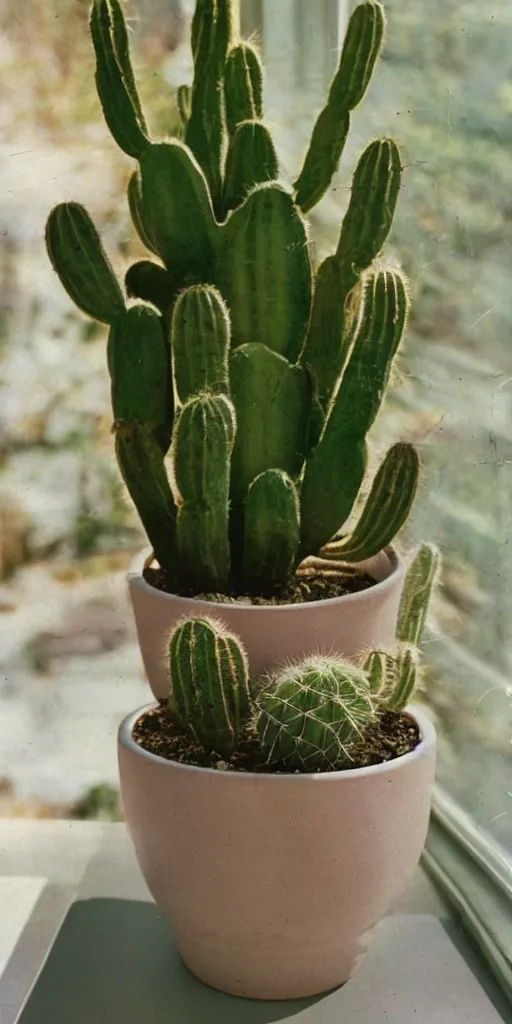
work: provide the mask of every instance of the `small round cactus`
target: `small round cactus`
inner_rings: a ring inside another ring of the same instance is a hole
[[[248,667],[246,654],[238,640],[218,623],[207,618],[188,619],[178,625],[170,637],[169,646],[169,658],[171,682],[170,709],[191,731],[208,752],[228,759],[236,747],[243,722],[249,717],[251,705],[248,682]]]
[[[290,770],[311,771],[333,768],[349,759],[351,744],[360,736],[363,729],[375,720],[376,712],[368,680],[364,673],[349,662],[337,658],[320,656],[308,659],[299,665],[289,667],[269,683],[258,697],[257,727],[261,744],[270,763],[282,762]]]

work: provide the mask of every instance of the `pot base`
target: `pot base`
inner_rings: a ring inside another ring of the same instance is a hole
[[[187,950],[182,940],[180,954],[187,970],[201,983],[212,989],[234,997],[261,1002],[285,1002],[311,999],[326,995],[340,988],[350,980],[365,960],[367,953],[367,943],[359,944],[357,948],[348,950],[345,944],[334,950],[306,949],[300,958],[295,949],[288,963],[282,956],[274,957],[269,939],[268,947],[258,956],[253,947],[243,955],[239,949],[220,950],[216,945],[194,943],[194,949]],[[273,967],[269,973],[269,962]]]

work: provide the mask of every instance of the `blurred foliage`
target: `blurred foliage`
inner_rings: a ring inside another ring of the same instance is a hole
[[[512,235],[512,6],[509,0],[495,0],[486,6],[474,0],[430,0],[428,5],[408,0],[387,0],[390,28],[380,85],[376,82],[367,103],[375,110],[386,107],[385,128],[404,140],[406,166],[405,191],[393,239],[418,289],[413,329],[424,337],[447,337],[484,358],[502,359],[508,354],[512,315],[509,293]]]
[[[13,47],[13,59],[23,52],[23,76],[13,74],[8,52],[0,63],[0,90],[3,106],[17,112],[17,124],[34,126],[50,131],[53,140],[72,135],[77,126],[104,124],[94,84],[94,57],[88,29],[90,0],[55,0],[51,3],[42,3],[37,0],[0,0],[0,13],[2,29]],[[135,62],[141,96],[150,114],[150,122],[157,132],[167,133],[177,126],[178,118],[173,92],[160,72],[162,64],[168,54],[165,46],[159,49],[151,48],[152,64],[140,59],[135,46]],[[125,5],[131,25],[137,23],[138,0],[132,0]],[[145,35],[137,43],[144,47]]]

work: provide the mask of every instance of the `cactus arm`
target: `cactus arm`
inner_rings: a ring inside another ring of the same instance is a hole
[[[330,409],[320,442],[308,458],[301,493],[302,523],[302,556],[316,554],[334,535],[349,516],[364,478],[367,461],[365,438],[376,417],[384,396],[392,365],[404,333],[408,312],[408,297],[404,279],[397,273],[384,271],[369,275],[364,288],[352,352]]]
[[[431,544],[424,544],[418,551],[407,572],[401,602],[398,621],[397,638],[403,643],[416,645],[420,643],[425,625],[431,597],[438,580],[441,563],[441,556],[437,547]]]
[[[281,356],[260,344],[252,344],[235,349],[230,355],[230,372],[231,392],[237,416],[237,435],[232,461],[232,499],[235,507],[244,501],[251,482],[268,469],[281,469],[294,479],[300,473],[307,449],[309,412],[311,404],[311,381],[302,367],[292,366]],[[246,400],[249,393],[252,400]]]
[[[337,169],[350,127],[350,112],[360,104],[368,88],[383,43],[385,28],[385,15],[381,3],[367,2],[357,5],[350,19],[338,69],[331,85],[327,104],[317,120],[302,170],[295,184],[297,205],[306,213],[319,202],[327,190]]]
[[[233,135],[238,125],[243,122],[263,118],[263,70],[260,57],[255,48],[246,42],[240,42],[229,50],[224,71],[224,89],[227,126],[229,134]]]
[[[230,568],[230,554],[228,534],[229,522],[229,501],[230,463],[236,428],[236,418],[232,403],[226,396],[204,393],[188,400],[180,411],[174,431],[172,449],[175,481],[179,495],[178,504],[177,534],[179,551],[183,564],[187,566],[187,583],[200,592],[222,592],[227,585]]]
[[[379,254],[391,229],[400,187],[402,168],[398,149],[392,140],[378,139],[366,148],[358,162],[353,178],[349,205],[343,222],[336,254],[326,259],[319,267],[316,276],[311,315],[302,361],[310,365],[317,379],[319,398],[325,408],[336,386],[352,341],[352,310],[358,298],[356,286],[361,280],[361,275]]]
[[[130,177],[128,184],[127,192],[128,204],[132,222],[136,230],[138,237],[150,252],[158,256],[158,251],[154,243],[150,238],[143,219],[144,216],[142,206],[142,193],[140,175],[139,171],[134,171]]]
[[[324,657],[317,657],[289,667],[272,680],[258,695],[256,724],[262,747],[270,764],[282,762],[289,770],[310,771],[335,767],[350,758],[350,746],[360,736],[363,729],[375,720],[375,706],[365,674],[353,665],[340,659]]]
[[[118,0],[93,0],[90,18],[90,29],[96,56],[96,85],[107,124],[116,142],[127,155],[138,159],[149,142],[147,131],[135,85],[129,52],[128,37],[122,11]]]
[[[199,0],[196,10],[197,16],[194,20],[193,45],[195,71],[190,104],[190,115],[187,123],[185,139],[203,170],[211,193],[214,208],[218,214],[221,208],[222,192],[222,166],[226,137],[223,96],[223,77],[228,50],[232,36],[232,0],[220,0],[216,2]]]
[[[186,128],[190,118],[191,108],[191,88],[187,85],[182,85],[178,87],[177,94],[177,105],[180,118],[183,127]]]
[[[159,265],[147,260],[135,262],[128,270],[125,276],[125,286],[128,297],[140,299],[153,305],[165,315],[167,315],[175,299],[177,291],[176,282],[171,273]]]
[[[96,320],[109,324],[125,310],[125,303],[123,295],[93,222],[84,207],[76,203],[63,203],[54,208],[49,216],[46,227],[46,246],[52,264],[69,296],[82,311]]]
[[[279,184],[271,183],[256,187],[242,206],[237,209],[221,229],[217,263],[217,282],[230,310],[232,322],[232,347],[259,342],[295,363],[302,349],[309,321],[311,300],[311,269],[307,245],[307,235],[305,223],[294,205],[291,195]]]
[[[117,423],[115,433],[115,446],[118,463],[125,484],[138,513],[160,566],[174,576],[177,569],[176,524],[176,509],[165,468],[162,450],[152,430],[146,426],[136,423]]]
[[[127,195],[129,209],[132,221],[137,233],[138,237],[150,252],[158,256],[159,254],[154,242],[150,238],[146,227],[144,223],[144,216],[142,206],[142,196],[140,175],[136,170],[130,177],[128,184]]]
[[[389,450],[379,469],[359,520],[352,533],[325,546],[321,551],[321,556],[333,560],[341,560],[347,562],[361,562],[372,557],[384,549],[393,541],[405,524],[411,509],[417,489],[420,465],[418,456],[413,446],[405,443],[398,443]]]
[[[142,156],[140,164],[141,180],[141,199],[144,216],[144,230],[153,241],[156,249],[169,271],[179,278],[180,286],[211,281],[216,227],[206,181],[199,166],[186,146],[177,140],[150,145]]]
[[[165,453],[168,449],[171,435],[173,418],[173,401],[170,360],[163,330],[162,319],[151,307],[138,304],[133,306],[117,318],[110,328],[107,350],[108,367],[111,380],[111,397],[115,422],[137,423],[155,431],[162,440]]]
[[[347,293],[345,289],[338,258],[334,255],[325,259],[318,269],[315,281],[311,318],[303,351],[301,355],[301,362],[310,367],[315,379],[318,399],[322,409],[326,409],[336,384],[344,367],[353,342],[353,328],[354,310],[359,296],[356,288]]]
[[[255,185],[276,180],[279,173],[278,159],[270,132],[260,121],[246,121],[239,124],[231,139],[227,155],[223,194],[223,209],[225,217],[232,210],[241,205]]]
[[[387,709],[397,711],[403,711],[411,700],[416,686],[418,674],[418,655],[416,650],[412,647],[403,646],[393,660],[393,666],[392,679],[390,685],[390,691],[384,702]]]
[[[169,663],[171,682],[170,709],[192,732],[207,751],[229,759],[236,747],[242,725],[249,716],[251,707],[248,679],[248,665],[245,651],[236,637],[212,620],[206,618],[188,620],[178,625],[169,640]]]
[[[174,307],[171,328],[171,343],[174,384],[179,401],[183,403],[193,395],[206,390],[228,393],[228,356],[230,341],[230,322],[227,307],[219,292],[211,286],[194,286],[181,293]]]
[[[242,577],[248,588],[259,594],[268,594],[292,575],[296,565],[300,538],[300,514],[298,494],[293,481],[281,470],[268,470],[255,479],[250,485],[245,505],[244,526],[244,543]]]
[[[376,696],[382,695],[387,689],[390,672],[393,666],[393,659],[387,652],[373,651],[367,656],[363,666],[363,670],[367,676],[371,692]]]
[[[351,288],[357,280],[361,272],[367,268],[381,251],[391,229],[394,217],[401,183],[402,167],[400,155],[395,142],[391,139],[383,138],[370,143],[359,159],[353,179],[349,204],[342,225],[337,251],[342,273]]]

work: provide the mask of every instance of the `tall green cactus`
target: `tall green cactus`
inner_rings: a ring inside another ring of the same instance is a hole
[[[268,593],[287,582],[302,558],[320,553],[345,561],[362,559],[391,542],[407,518],[416,488],[419,460],[410,445],[394,445],[378,472],[358,523],[347,536],[340,536],[366,483],[367,436],[382,402],[407,319],[407,288],[402,275],[374,268],[392,226],[403,171],[397,145],[387,137],[371,141],[358,160],[336,250],[313,273],[305,215],[329,189],[349,130],[351,114],[365,95],[383,43],[385,18],[380,2],[365,0],[354,9],[326,104],[315,125],[303,165],[292,187],[278,179],[277,147],[264,120],[262,63],[255,47],[234,37],[233,0],[198,0],[192,26],[193,84],[179,88],[180,138],[152,138],[141,107],[130,56],[129,39],[120,0],[92,0],[90,26],[96,61],[96,82],[106,121],[117,143],[136,163],[128,182],[128,206],[136,232],[154,258],[138,260],[125,273],[126,300],[87,212],[76,203],[60,204],[49,217],[46,237],[50,258],[69,295],[83,311],[111,327],[108,348],[117,454],[122,474],[162,566],[200,592],[229,589]]]
[[[180,623],[171,635],[169,642],[169,662],[171,683],[170,710],[196,737],[208,752],[228,759],[236,747],[243,724],[250,716],[251,704],[248,682],[248,666],[246,654],[238,640],[218,623],[212,620],[196,618]]]
[[[336,658],[316,657],[285,669],[257,696],[257,727],[261,745],[270,763],[281,762],[291,770],[312,771],[339,766],[350,758],[350,747],[366,727],[376,719],[376,710],[367,678],[362,671],[350,663]]]

